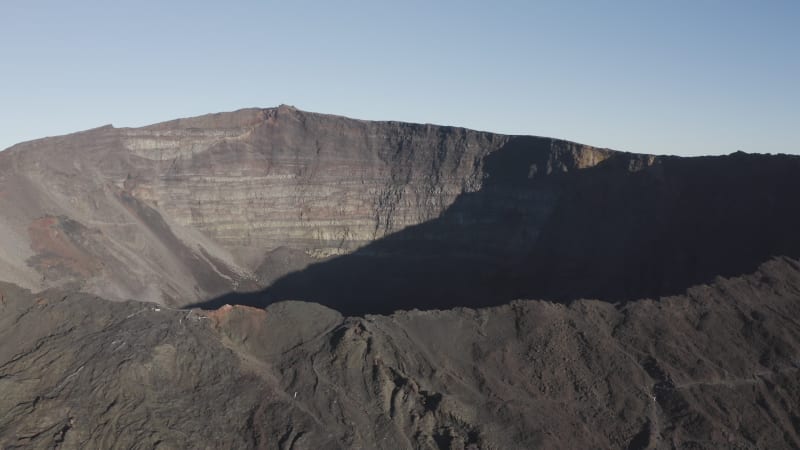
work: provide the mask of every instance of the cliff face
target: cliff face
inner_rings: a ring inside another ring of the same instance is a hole
[[[315,301],[349,314],[388,313],[398,309],[495,306],[517,298],[630,300],[676,294],[719,275],[733,276],[750,273],[772,256],[800,256],[800,212],[795,204],[800,191],[800,157],[738,154],[704,158],[660,157],[617,152],[547,138],[496,135],[457,128],[390,122],[371,122],[305,112],[283,106],[183,119],[136,129],[105,127],[81,133],[25,143],[0,153],[0,278],[32,289],[79,284],[78,289],[112,299],[132,298],[169,304],[214,307],[230,302],[261,306],[283,299]]]
[[[81,133],[20,144],[0,155],[0,207],[4,244],[0,256],[0,273],[5,279],[35,289],[80,281],[84,290],[117,299],[134,298],[184,305],[235,290],[251,290],[263,287],[290,272],[330,256],[345,254],[404,228],[435,219],[462,195],[478,191],[491,180],[486,172],[487,157],[507,145],[512,137],[448,127],[390,122],[368,122],[305,112],[284,106],[271,109],[254,109],[178,120],[137,129],[117,129],[109,126]],[[498,168],[527,180],[594,166],[614,152],[551,139],[535,139],[525,166]],[[532,194],[511,189],[505,189],[495,201],[515,203],[544,217],[552,208],[552,194],[535,194],[535,205],[524,205]],[[652,164],[653,157],[640,157],[636,164]]]
[[[544,159],[554,154],[549,142],[538,138],[516,137],[482,159],[483,183],[479,190],[459,195],[437,218],[404,229],[372,242],[349,254],[323,261],[286,275],[255,294],[232,293],[199,305],[212,308],[228,303],[263,307],[275,301],[297,299],[318,302],[347,314],[388,313],[400,309],[446,309],[460,306],[479,307],[498,305],[520,298],[568,301],[589,297],[614,302],[681,294],[694,285],[711,282],[718,276],[734,276],[751,273],[763,262],[775,256],[800,256],[800,212],[795,203],[800,191],[800,158],[787,156],[743,155],[701,158],[655,157],[622,153],[609,154],[599,163],[577,170],[558,171],[539,176],[533,168],[548,166]]]

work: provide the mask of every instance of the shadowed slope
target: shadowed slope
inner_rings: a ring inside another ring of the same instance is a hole
[[[477,192],[462,194],[439,218],[405,229],[370,244],[353,253],[313,265],[279,279],[262,292],[247,294],[233,293],[196,306],[210,309],[226,303],[262,306],[285,299],[314,301],[348,314],[386,313],[399,309],[428,309],[498,305],[517,298],[539,298],[564,301],[585,298],[618,301],[683,293],[690,286],[711,281],[718,276],[732,276],[752,272],[761,263],[776,255],[799,256],[800,252],[800,208],[795,207],[800,190],[800,157],[735,154],[726,157],[676,158],[614,153],[594,167],[571,171],[545,170],[553,151],[546,139],[519,137],[484,158],[484,186]]]

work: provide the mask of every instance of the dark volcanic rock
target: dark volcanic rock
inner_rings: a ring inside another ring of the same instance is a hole
[[[1,287],[0,328],[0,447],[120,448],[447,448],[787,448],[800,446],[797,423],[800,412],[800,288],[800,265],[797,260],[775,259],[751,275],[691,288],[686,295],[617,305],[585,299],[567,306],[544,301],[517,301],[502,307],[345,318],[324,307],[300,302],[278,303],[262,311],[232,305],[210,313],[168,309],[144,302],[113,303],[81,294],[63,295],[53,291],[35,296],[7,284]]]
[[[0,448],[410,448],[433,449],[580,448],[800,448],[800,207],[800,157],[738,154],[704,158],[660,157],[617,152],[546,138],[507,136],[429,125],[360,121],[281,106],[184,119],[136,129],[104,128],[21,144],[0,154],[0,280],[0,325]]]
[[[0,154],[0,279],[35,290],[80,282],[81,290],[113,300],[138,299],[176,306],[198,305],[211,309],[227,303],[262,307],[279,300],[316,301],[346,314],[388,313],[400,309],[493,306],[519,298],[630,300],[683,293],[688,287],[722,276],[745,275],[773,256],[800,257],[800,210],[795,204],[800,191],[800,157],[738,154],[723,157],[685,158],[630,154],[546,138],[500,135],[442,126],[353,120],[280,106],[184,119],[136,129],[105,127],[71,135],[23,143]]]

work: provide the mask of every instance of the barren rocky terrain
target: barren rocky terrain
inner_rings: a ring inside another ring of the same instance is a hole
[[[800,262],[784,258],[767,261],[755,274],[691,288],[685,295],[617,304],[589,299],[565,304],[525,299],[494,308],[400,313],[346,318],[322,305],[281,301],[262,310],[232,305],[212,312],[170,309],[151,303],[107,301],[89,296],[48,291],[37,296],[7,285],[2,286],[0,364],[0,444],[4,448],[388,448],[632,448],[794,448],[800,446],[800,357]]]
[[[135,129],[107,127],[20,144],[0,153],[0,448],[434,448],[800,448],[800,219],[800,156],[741,154],[716,157],[686,158],[617,152],[549,138],[501,135],[442,126],[362,121],[279,106],[183,119]]]
[[[233,291],[250,291],[268,286],[283,275],[354,250],[411,226],[434,220],[466,194],[479,192],[485,185],[498,186],[498,199],[488,198],[477,206],[496,203],[502,214],[508,207],[521,209],[532,222],[524,224],[534,233],[553,208],[553,189],[534,191],[504,185],[594,166],[616,152],[545,138],[520,138],[446,127],[389,122],[369,122],[300,111],[288,106],[268,109],[252,109],[168,122],[138,129],[119,129],[109,126],[72,135],[23,143],[0,153],[0,209],[15,213],[0,215],[3,244],[0,265],[4,279],[34,290],[79,282],[82,290],[113,299],[134,298],[179,306]],[[505,218],[480,213],[492,236],[494,225],[507,226]],[[653,163],[654,157],[625,155],[634,168]],[[475,222],[475,216],[456,220]],[[486,236],[473,236],[476,243]]]

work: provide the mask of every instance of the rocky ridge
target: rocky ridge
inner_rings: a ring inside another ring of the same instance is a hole
[[[800,445],[797,426],[800,415],[800,326],[797,322],[800,293],[800,262],[782,258],[767,262],[754,274],[691,288],[686,295],[622,304],[585,300],[566,305],[543,301],[519,301],[495,308],[400,312],[389,316],[345,317],[322,306],[299,302],[281,302],[260,311],[232,305],[213,312],[169,309],[152,303],[110,302],[84,295],[50,291],[37,295],[3,284],[0,314],[0,444],[5,448],[264,448],[287,449],[348,448],[414,448],[447,449],[478,448],[792,448]]]

